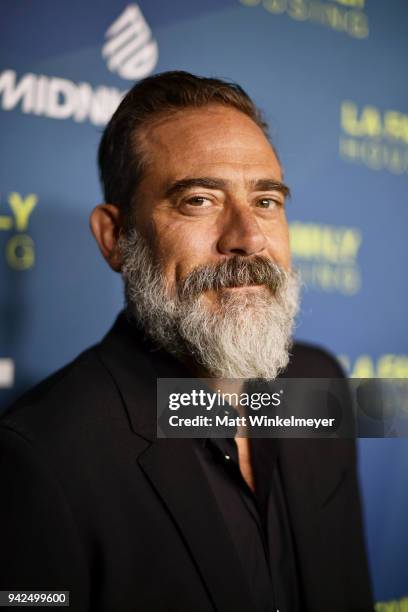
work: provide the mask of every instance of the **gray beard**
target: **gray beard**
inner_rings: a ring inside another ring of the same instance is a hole
[[[124,280],[127,310],[136,320],[153,342],[181,360],[191,358],[212,378],[250,378],[273,379],[287,366],[294,323],[299,305],[299,278],[295,272],[285,270],[268,260],[258,257],[250,261],[245,257],[236,257],[217,266],[203,266],[193,271],[175,287],[168,288],[159,266],[154,264],[151,251],[145,239],[134,228],[118,240],[122,256],[122,276]],[[218,291],[221,287],[242,286],[250,284],[266,285],[261,290],[232,292]],[[217,290],[218,300],[215,307],[208,305],[203,292],[210,289]]]

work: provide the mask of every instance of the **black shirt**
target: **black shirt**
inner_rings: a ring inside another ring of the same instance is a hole
[[[221,513],[234,543],[254,601],[254,612],[298,612],[300,608],[295,559],[289,521],[282,488],[276,452],[276,439],[250,439],[251,449],[251,462],[255,484],[255,494],[244,480],[239,467],[237,446],[233,438],[207,438],[197,440],[196,451]]]

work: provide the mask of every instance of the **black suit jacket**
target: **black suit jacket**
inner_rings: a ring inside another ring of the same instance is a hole
[[[27,394],[3,417],[0,429],[1,546],[0,551],[0,589],[49,590],[70,590],[72,611],[124,612],[251,612],[251,598],[233,544],[199,465],[191,440],[156,439],[155,389],[157,376],[177,377],[186,376],[182,366],[165,352],[152,349],[129,324],[123,313],[103,340]],[[278,456],[298,563],[301,594],[306,612],[367,612],[373,609],[363,540],[354,442],[350,440],[287,440],[278,441]],[[341,377],[339,365],[328,354],[310,346],[296,344],[286,375],[297,377]]]

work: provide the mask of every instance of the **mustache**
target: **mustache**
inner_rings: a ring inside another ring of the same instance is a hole
[[[209,264],[197,267],[193,270],[179,283],[178,290],[179,297],[183,300],[195,297],[206,291],[250,285],[264,285],[274,294],[282,288],[287,280],[288,272],[272,261],[263,257],[255,256],[249,260],[245,257],[237,256],[213,265]]]

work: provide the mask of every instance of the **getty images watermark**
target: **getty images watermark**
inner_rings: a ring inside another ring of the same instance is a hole
[[[157,436],[161,438],[231,437],[239,436],[252,437],[316,438],[393,437],[408,437],[408,379],[290,379],[281,378],[271,382],[253,380],[249,381],[225,381],[212,389],[211,379],[168,379],[162,378],[157,380]]]

